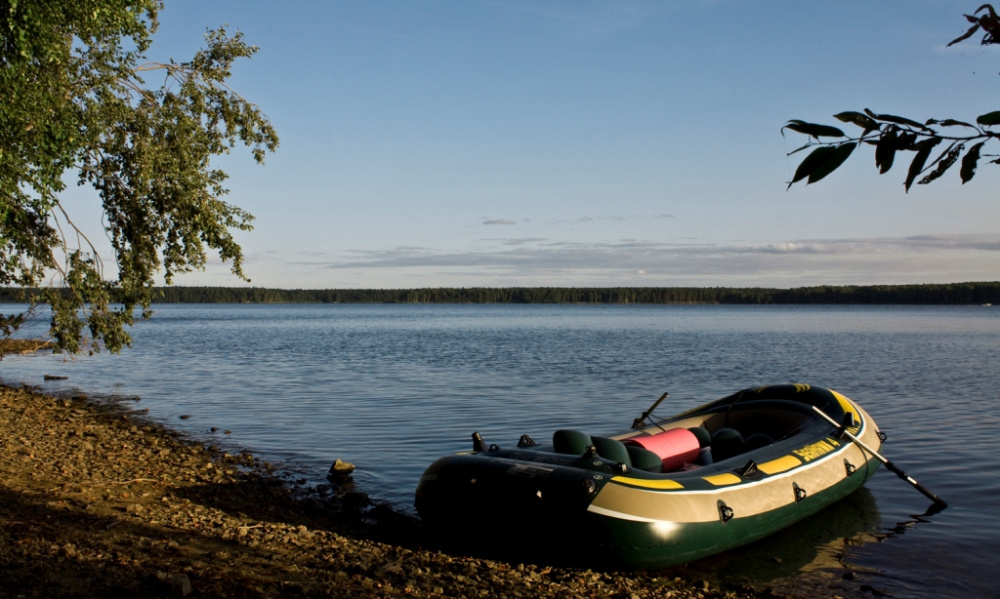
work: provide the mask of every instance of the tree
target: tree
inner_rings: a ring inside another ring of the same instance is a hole
[[[119,351],[131,342],[127,329],[137,308],[148,318],[153,281],[161,271],[168,285],[176,274],[205,267],[208,251],[216,252],[244,280],[243,253],[231,233],[251,230],[252,215],[224,201],[226,173],[212,167],[211,158],[228,152],[238,142],[248,147],[259,164],[278,144],[278,137],[263,112],[227,86],[234,60],[252,56],[258,49],[222,28],[206,32],[206,47],[187,62],[145,62],[162,4],[161,0],[0,0],[0,286],[22,288],[31,306],[49,304],[52,309],[51,335],[61,351]],[[103,205],[102,223],[114,253],[116,273],[110,280],[94,246],[75,223],[61,197],[71,179],[95,189]],[[26,312],[0,319],[3,336],[7,337],[23,322]],[[148,86],[146,77],[160,83]]]
[[[835,126],[810,123],[800,120],[791,120],[782,128],[807,135],[810,141],[788,155],[813,148],[799,165],[789,186],[804,179],[807,184],[821,180],[842,165],[861,144],[874,146],[876,167],[882,175],[891,169],[899,152],[913,152],[903,186],[907,192],[913,183],[928,184],[938,179],[953,166],[960,163],[960,177],[963,184],[974,178],[985,144],[1000,139],[1000,132],[991,128],[1000,124],[1000,110],[979,115],[974,123],[951,119],[930,119],[923,123],[908,118],[887,114],[877,114],[867,108],[863,112],[849,111],[833,115],[840,121],[861,128],[860,136],[851,137]],[[981,40],[982,45],[1000,44],[1000,19],[991,4],[984,4],[971,15],[964,16],[972,25],[963,35],[950,42],[949,46],[964,41],[982,30],[984,34]],[[989,163],[1000,164],[999,157]]]

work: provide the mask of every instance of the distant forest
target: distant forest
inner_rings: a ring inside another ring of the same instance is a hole
[[[788,289],[757,288],[641,287],[586,287],[572,288],[550,287],[510,288],[434,288],[389,290],[373,289],[337,289],[295,290],[262,288],[202,287],[173,286],[155,288],[154,303],[398,303],[555,304],[569,303],[584,304],[907,304],[911,305],[982,304],[1000,304],[1000,281],[913,285],[837,286],[819,286]],[[0,302],[24,302],[17,290],[0,288]]]
[[[761,288],[691,287],[598,287],[433,288],[385,290],[379,289],[287,289],[177,286],[159,287],[154,290],[154,303],[392,303],[561,304],[566,303],[589,304],[852,304],[965,305],[1000,304],[1000,281],[941,284],[854,286],[819,286],[788,289]],[[20,289],[0,288],[0,302],[24,302]]]

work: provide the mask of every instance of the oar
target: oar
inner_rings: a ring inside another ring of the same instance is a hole
[[[840,432],[847,436],[859,446],[873,455],[884,464],[886,468],[910,484],[917,490],[925,496],[934,502],[935,506],[939,508],[938,511],[947,507],[947,503],[921,485],[914,479],[908,475],[889,460],[867,445],[855,436],[845,430],[839,423],[817,407],[812,405],[813,410],[833,425],[838,428]]]
[[[634,420],[632,427],[633,429],[637,429],[642,427],[645,421],[651,414],[668,395],[665,391],[661,397],[653,403],[653,404],[650,408],[643,413],[640,417]]]

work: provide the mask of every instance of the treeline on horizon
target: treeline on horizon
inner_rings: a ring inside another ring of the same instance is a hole
[[[155,290],[155,303],[408,303],[549,304],[569,303],[590,304],[916,304],[973,304],[1000,303],[1000,281],[949,284],[853,286],[820,286],[789,289],[754,288],[632,287],[600,288],[596,287],[432,288],[386,290],[376,289],[336,289],[296,290],[256,288],[201,287],[162,287]]]
[[[558,304],[563,303],[588,304],[860,304],[961,305],[1000,304],[1000,281],[938,284],[853,286],[818,286],[787,289],[768,288],[684,287],[557,287],[372,289],[289,289],[222,287],[190,287],[180,286],[158,287],[154,289],[154,303],[392,303]],[[24,302],[21,290],[10,288],[0,289],[0,302]]]

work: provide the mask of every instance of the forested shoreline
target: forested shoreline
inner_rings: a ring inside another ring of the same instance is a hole
[[[851,286],[818,286],[787,289],[769,288],[687,287],[555,287],[372,289],[280,289],[249,287],[188,287],[180,286],[158,287],[153,290],[154,303],[431,303],[453,304],[462,303],[488,304],[824,304],[980,305],[1000,303],[1000,281],[941,284]],[[0,302],[23,302],[26,298],[19,289],[0,289]]]

